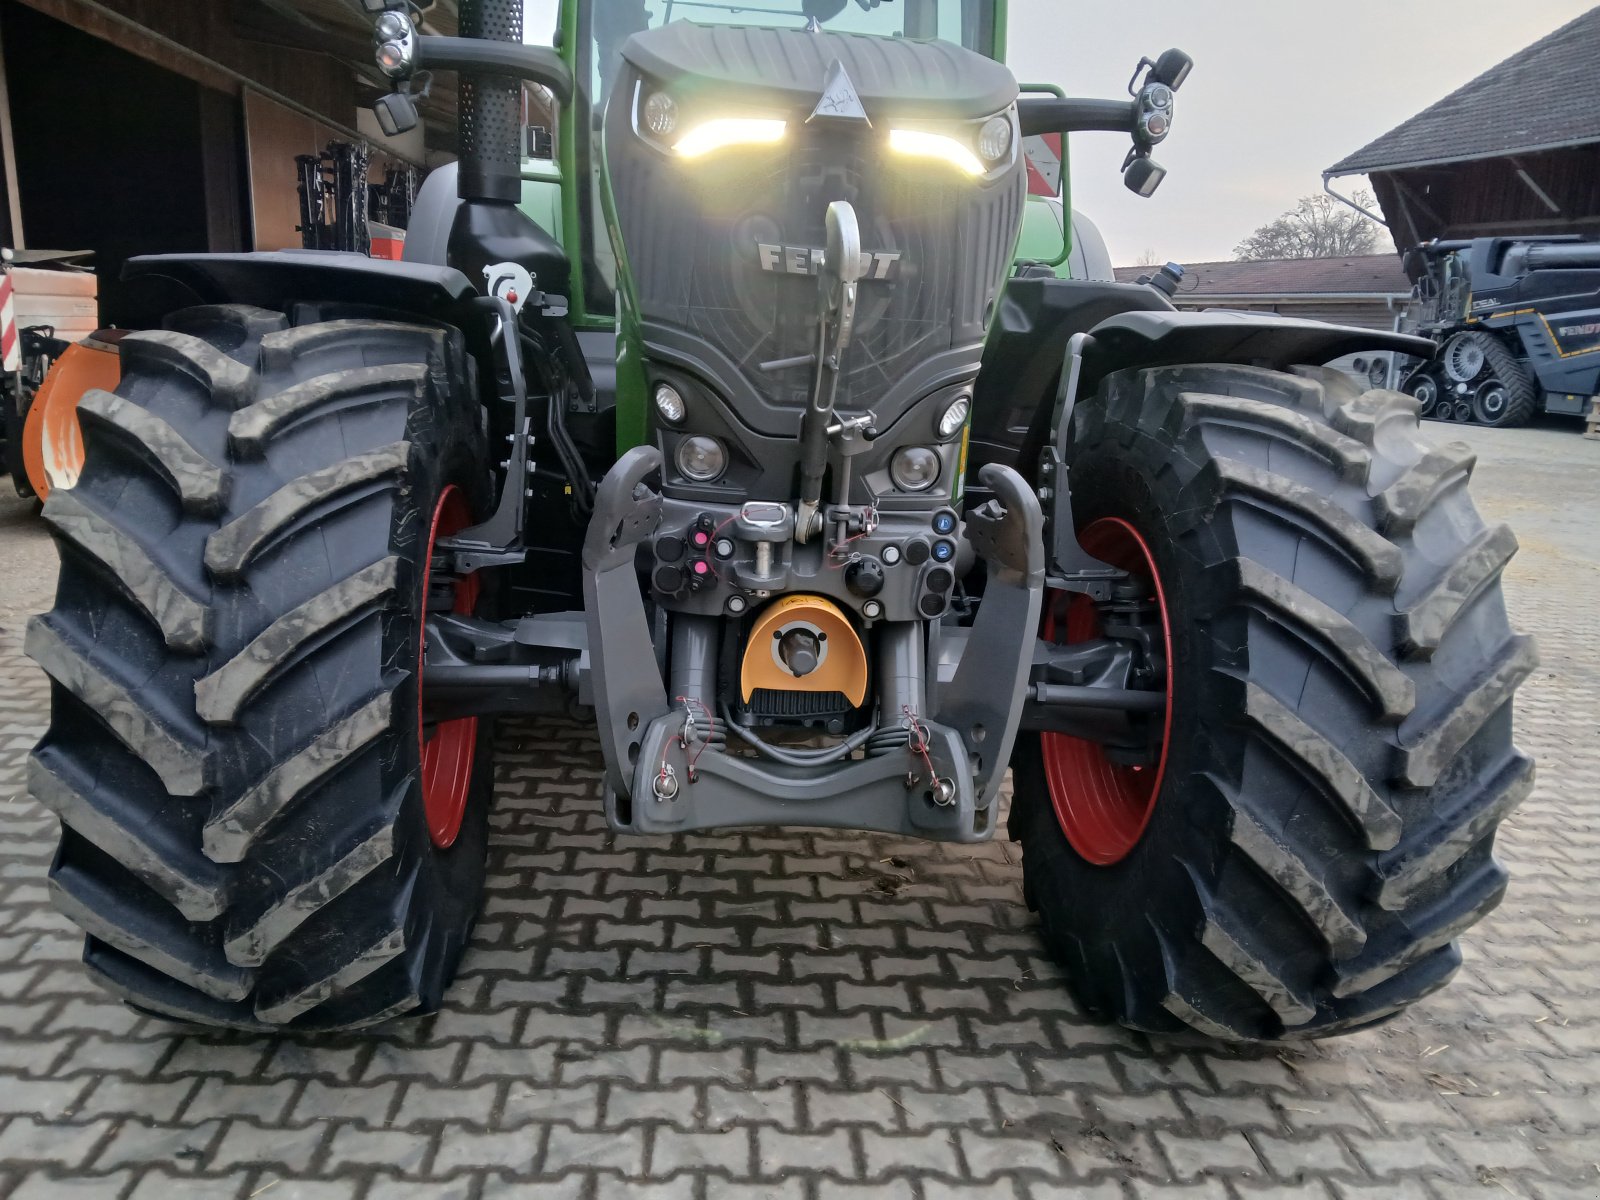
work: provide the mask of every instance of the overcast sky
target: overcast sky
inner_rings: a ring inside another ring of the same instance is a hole
[[[1194,57],[1197,66],[1179,96],[1173,134],[1156,155],[1170,173],[1156,197],[1144,201],[1123,190],[1118,170],[1128,142],[1116,134],[1074,135],[1072,171],[1075,205],[1100,225],[1117,265],[1131,264],[1148,249],[1164,259],[1193,262],[1231,258],[1234,245],[1305,195],[1320,191],[1322,171],[1498,62],[1594,6],[1594,0],[1344,0],[1339,4],[1286,0],[1173,0],[1080,4],[1064,0],[1012,0],[1009,61],[1020,80],[1059,83],[1072,94],[1119,96],[1138,57],[1178,45]]]
[[[1594,0],[1343,0],[1339,4],[1289,0],[1011,0],[1009,62],[1021,81],[1057,83],[1073,95],[1121,97],[1137,59],[1177,45],[1196,58],[1196,68],[1180,95],[1174,132],[1157,157],[1171,172],[1155,198],[1143,201],[1124,190],[1118,169],[1129,143],[1118,134],[1075,135],[1072,174],[1075,206],[1101,226],[1116,264],[1131,264],[1146,252],[1183,262],[1229,259],[1237,243],[1303,196],[1321,191],[1321,171],[1469,80],[1593,6]],[[556,0],[525,0],[529,31],[552,27]],[[1349,189],[1362,186],[1359,178],[1342,181]]]

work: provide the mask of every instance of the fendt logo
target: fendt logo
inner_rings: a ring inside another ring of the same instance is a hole
[[[758,258],[763,272],[813,276],[819,273],[824,257],[824,251],[819,248],[758,243]],[[863,252],[862,257],[862,278],[878,280],[889,280],[897,270],[902,257],[900,252]]]

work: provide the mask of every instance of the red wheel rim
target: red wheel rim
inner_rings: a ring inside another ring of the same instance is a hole
[[[465,813],[475,761],[478,717],[466,717],[437,723],[430,738],[423,726],[425,686],[425,638],[432,559],[436,539],[468,527],[471,515],[464,494],[454,485],[447,485],[440,495],[432,515],[423,572],[422,624],[419,633],[418,692],[418,728],[424,808],[431,839],[436,847],[447,848],[457,839]],[[469,615],[476,606],[481,584],[475,573],[454,582],[451,612]]]
[[[1043,765],[1051,801],[1065,836],[1079,855],[1095,865],[1112,865],[1124,859],[1137,845],[1152,816],[1165,774],[1172,719],[1174,667],[1172,633],[1164,591],[1149,546],[1131,524],[1119,518],[1103,518],[1088,525],[1078,536],[1086,552],[1147,582],[1161,618],[1166,664],[1166,706],[1159,753],[1154,767],[1123,766],[1110,760],[1101,744],[1063,734],[1041,733]],[[1099,616],[1090,598],[1079,594],[1069,597],[1062,644],[1073,644],[1099,637]],[[1057,607],[1063,593],[1048,594],[1042,637],[1056,641]]]

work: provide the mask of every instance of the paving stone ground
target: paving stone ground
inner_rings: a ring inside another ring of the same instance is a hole
[[[1383,1028],[1330,1042],[1248,1052],[1151,1039],[1089,1022],[1061,992],[1020,899],[1018,852],[1008,844],[949,848],[838,832],[743,832],[642,841],[612,838],[599,812],[597,748],[577,725],[505,725],[487,897],[476,939],[442,1013],[357,1039],[201,1035],[129,1011],[95,989],[80,970],[78,936],[48,905],[44,885],[55,822],[22,794],[24,758],[44,723],[45,681],[20,653],[22,617],[49,602],[51,552],[24,506],[0,510],[0,1197],[155,1198],[487,1197],[797,1200],[1178,1196],[1591,1197],[1600,1195],[1600,735],[1600,534],[1600,446],[1563,427],[1488,432],[1431,426],[1435,438],[1465,437],[1480,451],[1479,503],[1516,525],[1524,543],[1507,585],[1519,624],[1540,634],[1544,663],[1519,701],[1521,741],[1540,758],[1540,784],[1500,842],[1515,879],[1506,904],[1465,938],[1466,966],[1452,986]]]

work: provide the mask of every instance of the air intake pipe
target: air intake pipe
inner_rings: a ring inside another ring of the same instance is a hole
[[[1600,243],[1583,243],[1579,244],[1529,245],[1525,251],[1526,269],[1530,271],[1560,269],[1600,269]]]

